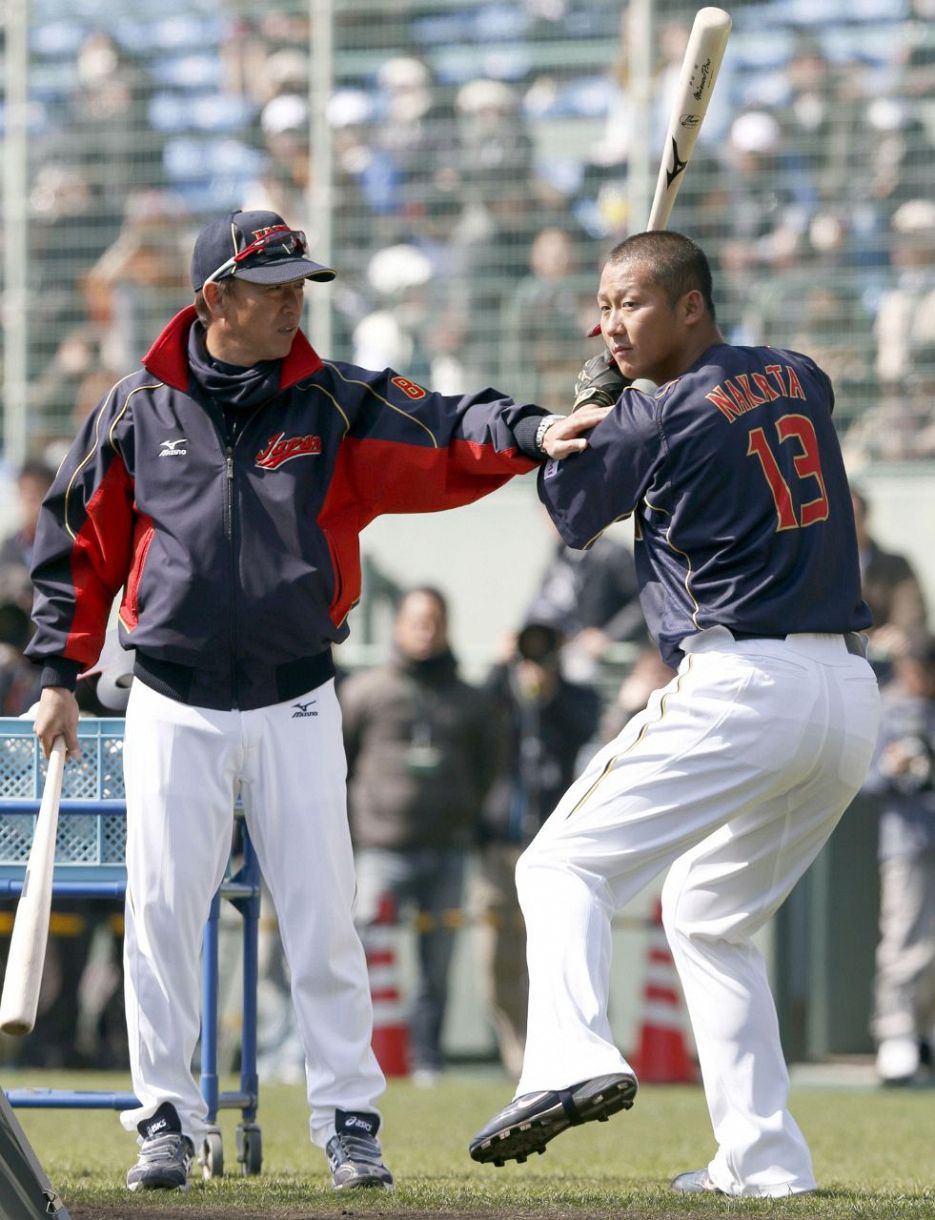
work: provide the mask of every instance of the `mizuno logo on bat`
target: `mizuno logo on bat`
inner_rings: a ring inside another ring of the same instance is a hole
[[[681,160],[676,140],[672,138],[673,165],[671,169],[667,169],[666,173],[667,179],[667,186],[670,187],[679,174],[683,172],[687,165],[687,161]]]

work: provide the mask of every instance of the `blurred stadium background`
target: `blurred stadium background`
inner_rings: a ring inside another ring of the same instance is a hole
[[[207,218],[232,207],[272,207],[309,234],[313,256],[338,268],[337,281],[308,290],[308,333],[323,354],[399,371],[447,392],[490,384],[562,412],[581,361],[597,348],[583,337],[592,322],[598,268],[610,245],[644,226],[669,106],[695,4],[671,0],[134,0],[3,0],[0,136],[2,143],[2,453],[0,522],[13,513],[12,478],[26,455],[57,460],[78,423],[116,379],[132,369],[170,314],[191,300],[187,260],[193,235]],[[935,0],[733,0],[734,26],[720,80],[671,224],[702,242],[716,267],[718,311],[728,339],[804,348],[830,372],[837,389],[837,415],[850,470],[869,493],[878,540],[909,555],[935,598],[935,414]],[[516,628],[553,543],[529,478],[468,509],[434,518],[378,521],[364,533],[365,591],[341,658],[350,667],[381,656],[389,622],[379,595],[388,586],[432,580],[452,599],[454,644],[470,677],[490,664],[503,633]],[[824,940],[809,958],[789,949],[788,1015],[807,1051],[843,1049],[836,1031],[851,1023],[844,1050],[866,1039],[865,1012],[835,980]],[[810,916],[792,911],[787,946],[800,947],[832,918],[856,926],[832,878],[857,876],[846,839],[816,877]],[[866,835],[857,846],[868,886],[875,866]],[[805,1013],[802,995],[820,996]]]

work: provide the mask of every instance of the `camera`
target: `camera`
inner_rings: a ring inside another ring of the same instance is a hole
[[[517,653],[522,659],[542,664],[547,664],[557,659],[563,642],[562,632],[549,624],[534,622],[523,627],[518,634],[516,644]]]

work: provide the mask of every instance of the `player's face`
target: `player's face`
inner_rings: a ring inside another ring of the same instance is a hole
[[[288,354],[301,320],[305,279],[300,279],[281,284],[267,285],[251,283],[234,278],[224,296],[218,299],[213,322],[209,330],[209,349],[214,356],[230,363],[247,367],[262,361],[282,358]]]
[[[681,374],[694,358],[693,346],[700,293],[689,293],[673,303],[666,292],[653,280],[650,268],[645,264],[629,261],[605,264],[602,274],[598,294],[603,338],[621,373],[631,379],[646,378],[660,385]]]

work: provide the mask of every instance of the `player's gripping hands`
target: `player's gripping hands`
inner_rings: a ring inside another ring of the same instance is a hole
[[[601,421],[615,404],[623,390],[632,381],[622,375],[609,352],[603,351],[588,359],[575,380],[572,414],[566,417],[558,416],[544,416],[537,439],[540,449],[551,458],[561,460],[585,449],[588,443],[583,435]]]
[[[609,413],[612,406],[589,404],[567,416],[551,416],[543,417],[543,429],[537,440],[538,448],[551,459],[562,460],[586,449],[587,441],[583,434],[589,431]]]
[[[574,389],[573,413],[588,404],[610,407],[614,406],[625,388],[631,384],[631,380],[622,374],[609,351],[603,350],[585,362],[576,379]]]

